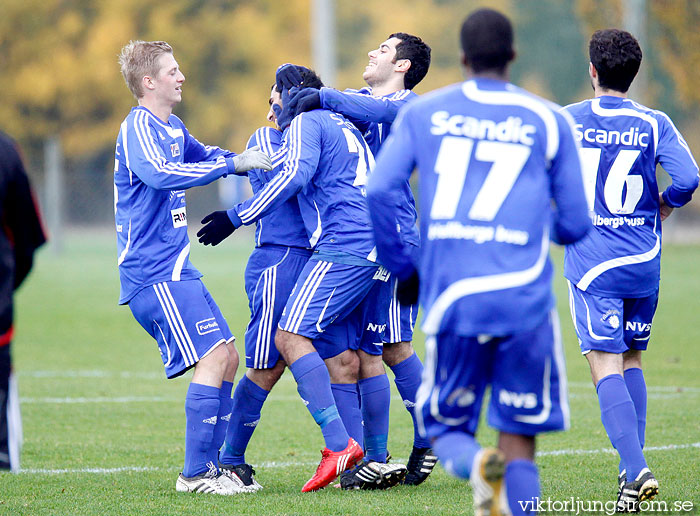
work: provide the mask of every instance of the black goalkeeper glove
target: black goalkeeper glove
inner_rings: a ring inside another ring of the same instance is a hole
[[[419,293],[419,279],[418,272],[414,270],[414,271],[409,277],[402,281],[398,281],[397,288],[397,298],[400,303],[405,306],[413,305],[418,303]]]
[[[216,246],[233,233],[236,229],[234,225],[231,221],[226,211],[216,211],[209,214],[202,219],[201,223],[205,225],[196,233],[200,243],[204,245],[211,245]]]

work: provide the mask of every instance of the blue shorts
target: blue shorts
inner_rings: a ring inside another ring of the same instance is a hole
[[[384,275],[385,271],[381,268],[368,295],[349,317],[349,322],[356,331],[356,337],[350,341],[350,349],[361,350],[371,355],[381,356],[383,352],[383,337],[388,327],[388,310],[391,300],[391,293],[393,289],[393,278]]]
[[[234,338],[221,312],[201,280],[194,280],[161,282],[143,289],[130,300],[129,306],[135,318],[148,333],[157,341],[167,378],[173,378],[179,376],[194,365],[220,344],[234,341]]]
[[[653,295],[642,298],[612,298],[602,297],[582,291],[569,282],[569,299],[572,318],[582,353],[586,354],[592,350],[596,350],[618,354],[624,353],[630,349],[646,350],[649,342],[652,322],[658,303],[658,291]]]
[[[447,432],[459,431],[475,435],[477,428],[486,385],[491,385],[491,395],[487,418],[489,425],[500,431],[529,436],[543,432],[567,429],[569,425],[569,413],[564,356],[561,344],[559,321],[553,309],[535,329],[503,337],[480,336],[467,337],[450,334],[441,334],[427,338],[423,379],[417,395],[416,412],[421,433],[429,438],[436,438]]]
[[[397,298],[397,290],[398,280],[392,277],[391,284],[391,297],[387,322],[387,326],[383,335],[383,342],[389,344],[404,342],[411,342],[413,339],[413,334],[418,312],[418,305],[402,305]]]
[[[250,256],[245,272],[245,287],[249,302],[251,317],[245,333],[245,352],[246,368],[265,369],[274,367],[281,357],[274,343],[275,332],[287,300],[293,289],[297,279],[311,255],[311,250],[281,246],[264,246],[255,249]]]
[[[312,339],[322,357],[328,358],[348,349],[348,337],[354,341],[359,337],[339,331],[340,326],[330,332],[338,331],[337,338],[319,337],[335,323],[349,324],[349,332],[356,328],[358,316],[356,310],[362,303],[376,284],[388,282],[389,274],[381,267],[349,265],[340,263],[311,259],[304,268],[291,295],[288,300],[279,323],[280,329]]]

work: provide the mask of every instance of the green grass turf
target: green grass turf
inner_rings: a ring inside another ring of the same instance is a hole
[[[470,487],[438,467],[426,483],[416,488],[400,486],[385,492],[344,492],[333,488],[302,496],[299,489],[315,470],[323,444],[320,433],[298,397],[291,374],[287,373],[269,397],[247,454],[264,489],[260,493],[226,497],[175,493],[174,484],[184,456],[184,397],[190,376],[166,382],[156,345],[136,322],[127,307],[117,306],[118,284],[114,238],[109,232],[71,232],[60,256],[45,248],[39,254],[34,271],[17,296],[16,335],[13,350],[19,381],[24,426],[23,473],[0,473],[0,515],[105,515],[320,514],[472,514]],[[697,266],[700,246],[668,246],[664,250],[661,299],[645,361],[649,393],[647,448],[682,444],[684,448],[648,450],[647,458],[661,485],[660,501],[688,501],[700,507],[700,378],[700,331],[696,317],[700,284]],[[544,498],[611,501],[615,493],[616,461],[600,421],[598,407],[585,360],[579,354],[569,316],[564,282],[558,274],[556,284],[570,383],[571,431],[541,436],[537,445]],[[253,241],[249,233],[238,234],[218,248],[204,248],[193,242],[192,260],[205,274],[204,280],[238,337],[243,335],[249,312],[243,288],[243,269]],[[411,421],[393,388],[389,449],[398,462],[407,460],[412,440]],[[485,444],[494,445],[496,433],[482,425],[478,438]],[[553,258],[559,269],[563,255],[561,249],[553,249]],[[420,356],[424,353],[421,335],[414,342]]]

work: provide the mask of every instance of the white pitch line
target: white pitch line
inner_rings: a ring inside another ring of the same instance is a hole
[[[107,474],[127,472],[160,471],[170,471],[170,468],[148,467],[119,467],[117,468],[101,468],[47,469],[20,469],[19,474],[49,474],[53,475],[64,474],[78,474],[82,473],[101,474]],[[554,450],[541,452],[537,452],[537,457],[549,456],[615,454],[615,450],[611,448],[605,448],[601,449],[591,449],[587,450],[573,449]],[[317,465],[317,462],[295,462],[291,461],[283,462],[277,462],[273,461],[254,464],[255,467],[270,469],[279,469],[293,467],[311,467]],[[700,448],[700,441],[695,443],[681,444],[647,447],[643,448],[645,452],[668,451],[678,450],[692,448]],[[406,458],[396,457],[397,462],[406,462]]]
[[[616,454],[617,452],[612,448],[604,448],[602,449],[582,450],[572,449],[556,450],[537,452],[535,455],[539,457],[544,456],[579,455],[611,454]],[[684,449],[691,448],[700,448],[700,442],[686,444],[674,445],[655,446],[645,447],[643,452],[656,451],[663,451]]]
[[[132,397],[96,397],[92,398],[82,397],[68,397],[60,398],[56,397],[36,398],[20,398],[20,404],[26,404],[44,403],[49,404],[74,404],[97,403],[125,403],[148,402],[181,402],[181,398],[153,397]]]
[[[700,387],[665,386],[647,386],[647,392],[674,393],[679,393],[679,394],[687,392],[700,393]],[[595,386],[590,382],[568,382],[568,386],[572,388],[587,388],[593,391]]]

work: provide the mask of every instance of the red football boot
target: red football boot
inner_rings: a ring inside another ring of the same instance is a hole
[[[322,459],[315,473],[311,479],[306,482],[301,491],[304,492],[316,491],[328,485],[344,471],[351,468],[362,459],[364,455],[362,450],[358,444],[354,439],[350,438],[348,442],[348,446],[343,450],[337,452],[333,452],[326,448],[321,451],[322,455]]]

